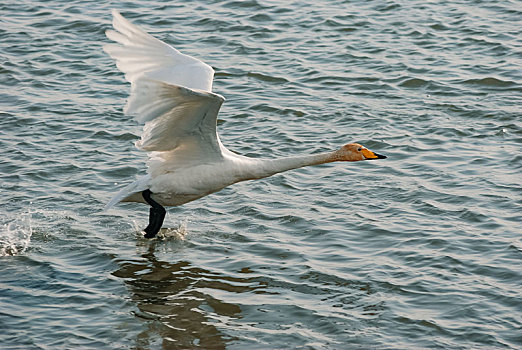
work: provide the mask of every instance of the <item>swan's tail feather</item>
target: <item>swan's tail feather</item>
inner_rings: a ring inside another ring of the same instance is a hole
[[[136,181],[126,186],[122,189],[107,203],[103,209],[103,211],[107,211],[115,205],[131,195],[135,193],[145,191],[148,187],[148,183],[150,179],[150,175],[147,175],[140,178]]]

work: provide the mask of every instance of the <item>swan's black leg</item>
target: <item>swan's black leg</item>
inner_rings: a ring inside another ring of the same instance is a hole
[[[148,233],[153,225],[154,221],[153,219],[155,215],[155,210],[152,206],[149,211],[149,221],[148,226],[143,230]]]
[[[165,208],[151,198],[152,192],[148,189],[144,191],[143,190],[142,195],[146,202],[151,206],[149,214],[149,222],[148,226],[144,230],[145,233],[144,238],[152,238],[156,236],[160,229],[163,223],[166,213]]]

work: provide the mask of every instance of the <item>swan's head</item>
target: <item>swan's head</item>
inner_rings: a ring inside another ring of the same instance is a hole
[[[342,146],[338,151],[334,152],[335,160],[342,161],[359,161],[364,160],[383,159],[388,158],[383,155],[377,154],[373,152],[361,145],[356,143],[352,143]]]

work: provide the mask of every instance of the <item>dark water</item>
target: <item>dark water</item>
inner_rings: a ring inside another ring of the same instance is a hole
[[[164,2],[8,1],[0,4],[0,212],[0,348],[5,349],[176,349],[180,348],[229,349],[408,349],[431,348],[466,349],[516,349],[522,347],[522,210],[522,122],[522,9],[520,1],[302,1],[196,1]],[[218,126],[224,143],[233,151],[250,156],[273,157],[330,150],[354,140],[390,158],[382,161],[305,168],[260,181],[238,184],[211,196],[169,211],[164,239],[149,242],[139,237],[138,228],[146,225],[148,208],[137,204],[124,204],[105,214],[99,211],[117,189],[145,171],[143,154],[132,146],[141,128],[121,111],[129,89],[111,59],[101,51],[113,6],[163,40],[215,67],[214,91],[227,97]]]

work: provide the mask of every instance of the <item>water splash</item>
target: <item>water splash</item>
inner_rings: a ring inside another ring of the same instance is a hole
[[[33,232],[30,213],[28,213],[13,219],[8,217],[3,219],[8,222],[2,222],[0,229],[0,256],[13,256],[23,254],[29,246]]]
[[[187,219],[179,223],[178,227],[168,228],[161,228],[156,237],[156,239],[162,240],[165,239],[172,239],[172,238],[180,240],[184,240],[189,231],[187,227],[188,223]],[[137,222],[133,220],[133,226],[137,233],[143,234],[143,230],[141,226]]]

